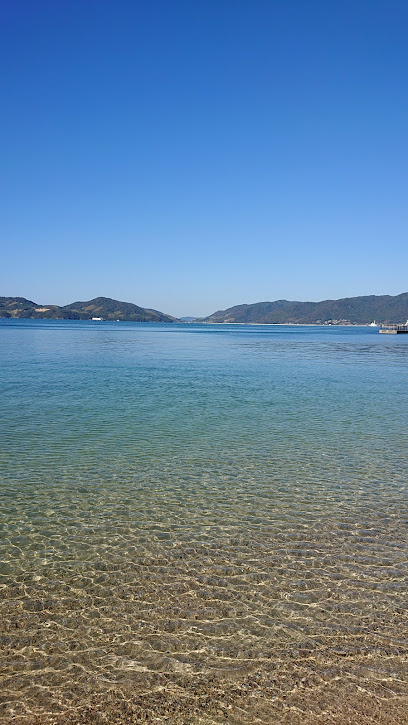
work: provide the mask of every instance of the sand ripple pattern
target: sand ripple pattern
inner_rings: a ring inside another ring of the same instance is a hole
[[[112,325],[96,340],[83,326],[51,327],[45,323],[9,334],[2,375],[4,386],[1,512],[0,519],[0,722],[21,724],[158,722],[183,723],[408,723],[407,460],[395,453],[405,449],[408,419],[405,390],[408,346],[332,334],[306,350],[290,331],[285,339],[263,334],[167,332],[168,328],[125,327],[121,338]],[[22,382],[11,360],[25,367],[27,377]],[[11,419],[11,408],[25,404],[25,413]],[[383,383],[392,377],[398,400]]]

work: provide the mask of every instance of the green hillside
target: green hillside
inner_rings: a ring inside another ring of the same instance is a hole
[[[100,297],[84,302],[76,302],[61,308],[65,319],[89,319],[93,317],[101,317],[107,320],[117,320],[147,322],[174,322],[174,318],[158,311],[143,308],[131,303],[117,301],[110,298]]]
[[[408,292],[395,296],[364,296],[317,302],[302,302],[281,300],[234,306],[226,310],[220,310],[201,320],[202,322],[221,323],[283,324],[368,324],[374,320],[380,323],[404,323],[408,317]]]
[[[142,308],[132,303],[123,302],[104,297],[100,297],[84,302],[80,301],[61,307],[54,305],[41,305],[22,297],[0,297],[0,317],[48,319],[90,319],[94,317],[100,317],[106,320],[115,320],[145,322],[174,322],[175,318],[155,310]]]

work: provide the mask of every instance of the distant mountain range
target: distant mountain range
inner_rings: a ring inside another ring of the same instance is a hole
[[[207,317],[197,319],[198,322],[213,323],[286,324],[368,324],[374,320],[379,323],[404,323],[408,318],[408,292],[395,296],[363,296],[317,302],[302,302],[281,300],[240,305],[218,311]],[[55,305],[42,305],[22,297],[0,297],[0,318],[72,319],[83,320],[98,318],[105,320],[115,320],[145,322],[190,322],[196,318],[184,317],[179,320],[167,314],[151,309],[142,308],[132,303],[123,302],[104,297],[100,297],[84,302],[76,302],[62,307]]]
[[[176,322],[175,318],[155,310],[143,308],[131,303],[123,302],[104,297],[98,297],[89,301],[73,303],[62,307],[55,305],[41,305],[22,297],[0,297],[0,317],[5,318],[10,317],[21,318],[88,320],[97,317],[106,320],[115,320],[145,322]]]
[[[218,311],[207,317],[199,319],[201,322],[212,323],[297,324],[368,324],[374,320],[380,323],[404,323],[408,318],[408,292],[395,296],[363,296],[316,302],[302,302],[282,300],[241,305]]]

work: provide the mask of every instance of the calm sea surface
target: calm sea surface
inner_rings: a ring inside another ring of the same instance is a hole
[[[62,321],[0,320],[1,445],[0,450],[0,629],[0,721],[22,723],[110,722],[231,723],[407,723],[408,403],[408,335],[380,336],[377,329],[271,326],[151,324]]]

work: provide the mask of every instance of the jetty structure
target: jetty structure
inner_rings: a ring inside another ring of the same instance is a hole
[[[399,334],[408,333],[408,321],[404,324],[399,324],[381,325],[380,330],[379,328],[379,333],[388,334]]]

